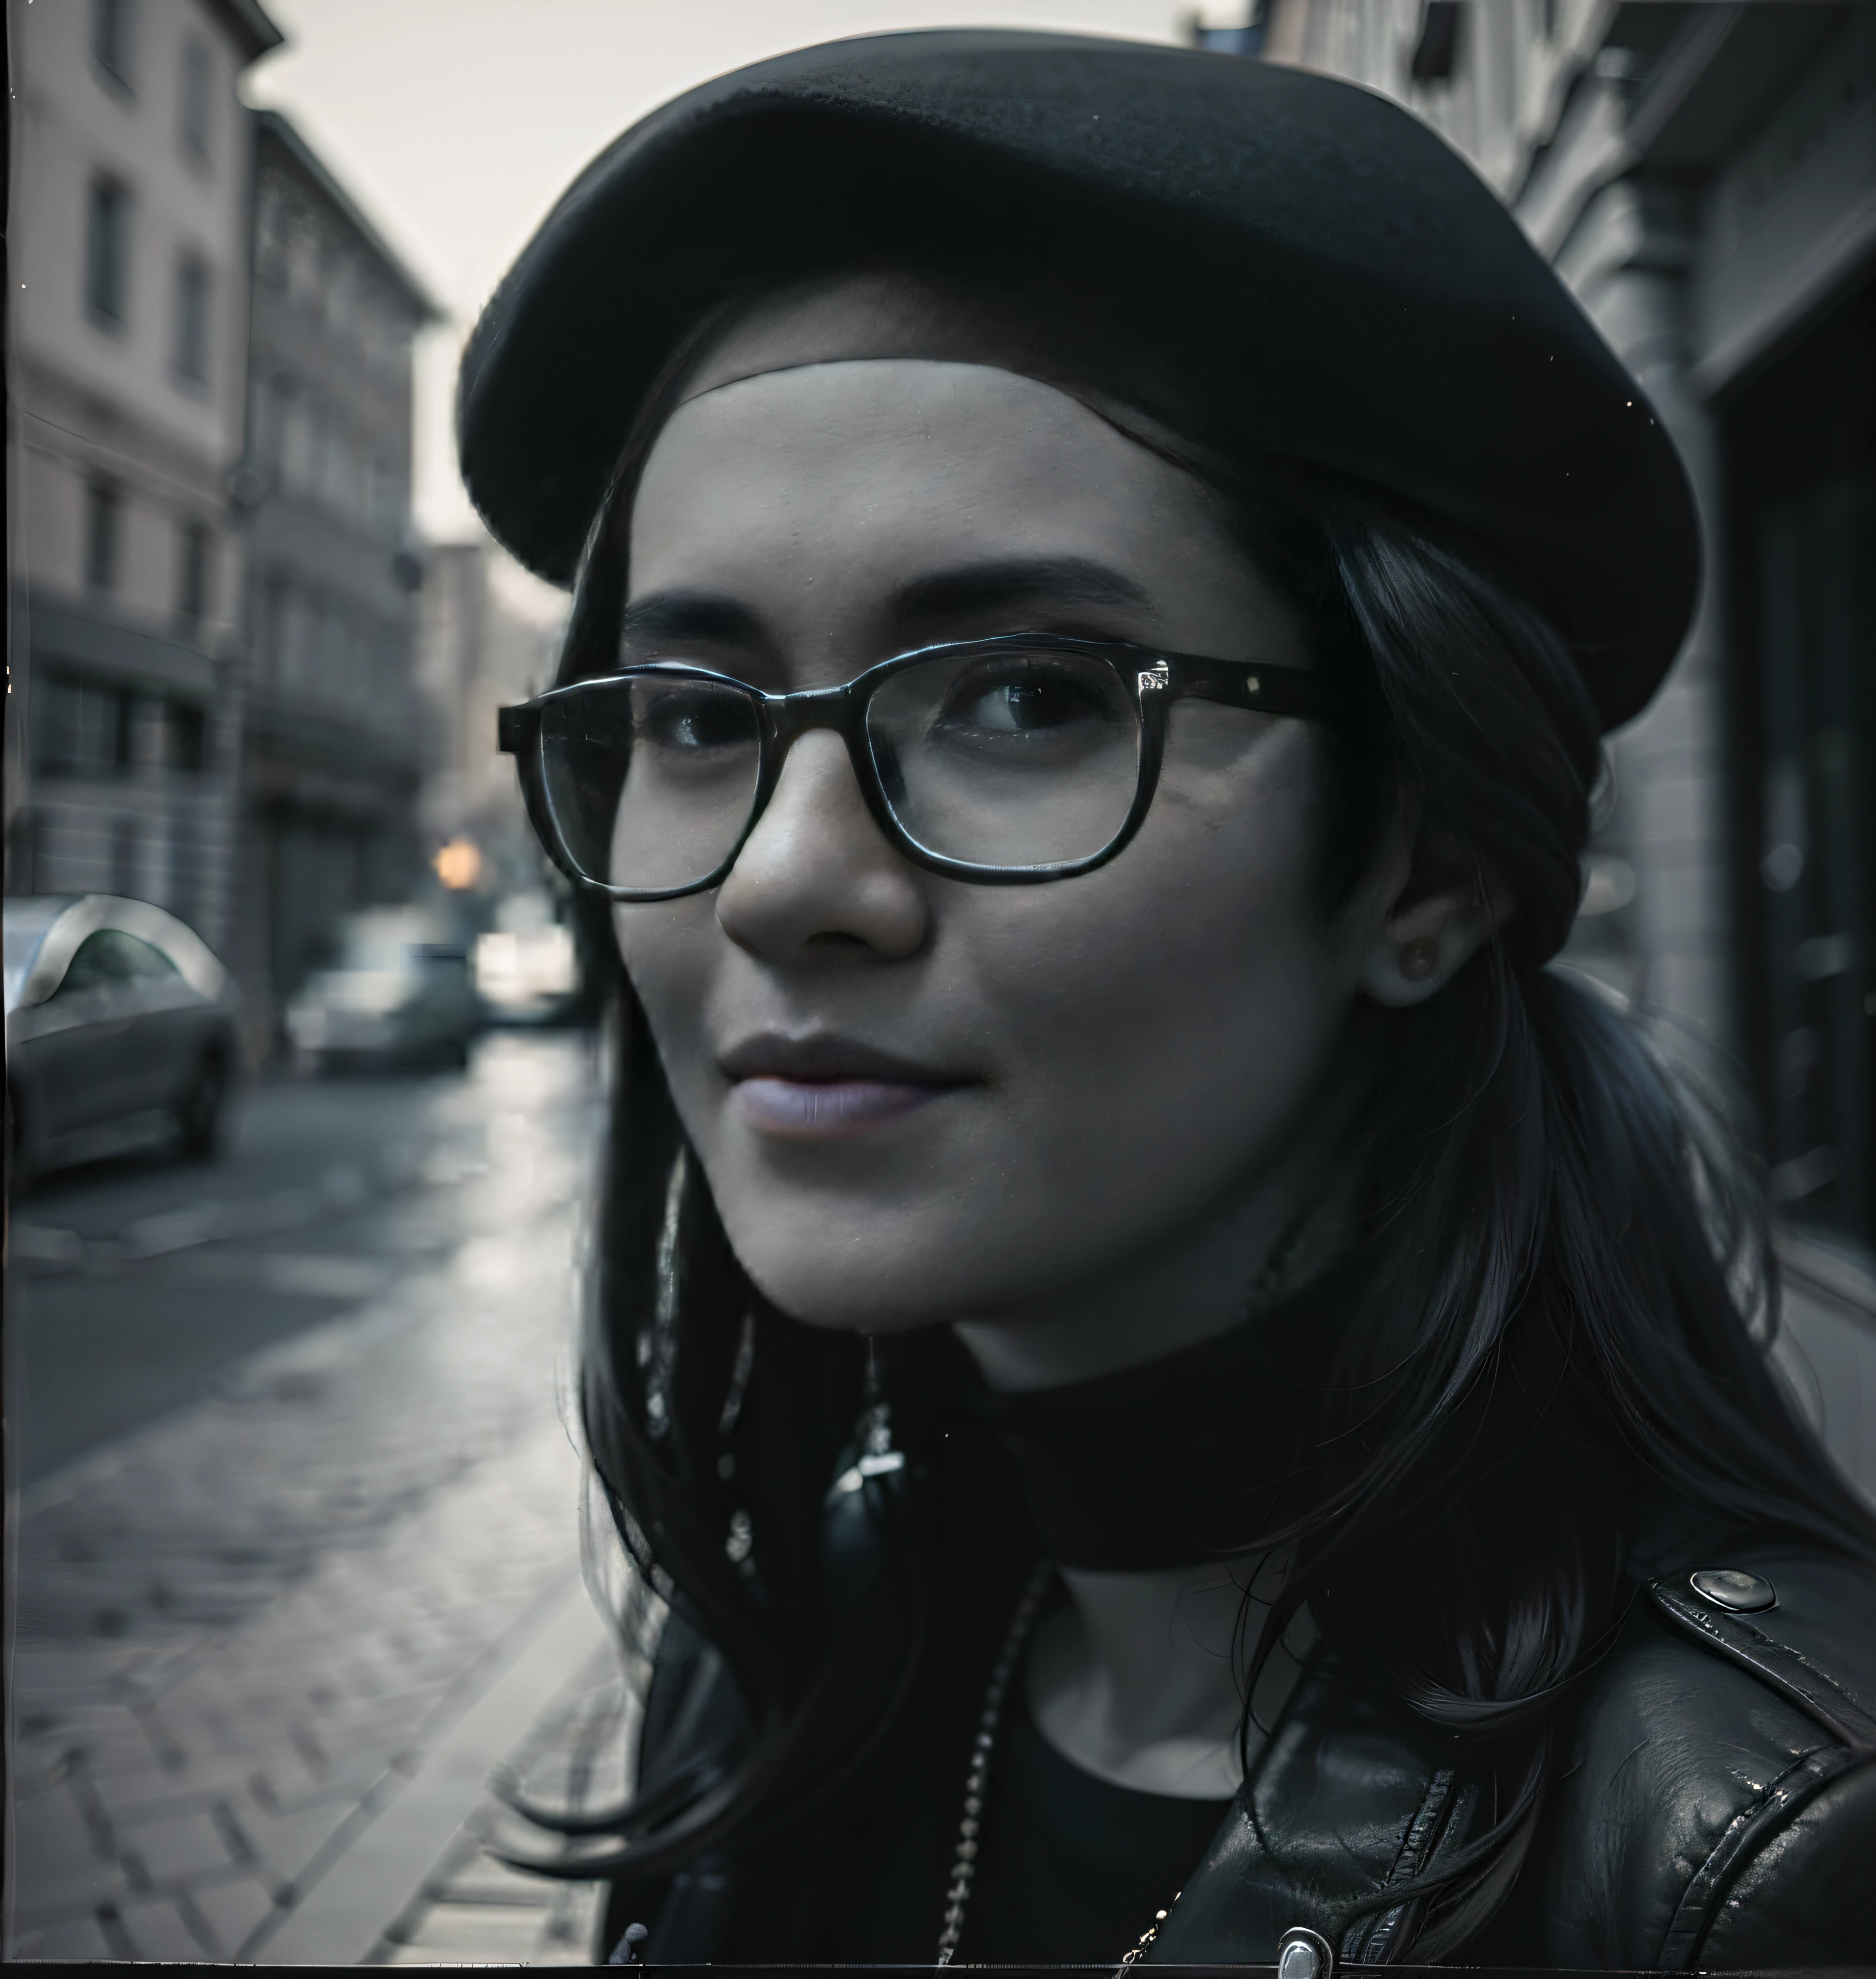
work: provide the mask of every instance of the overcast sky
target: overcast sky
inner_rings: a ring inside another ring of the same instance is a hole
[[[1066,28],[1165,41],[1180,38],[1178,0],[973,0],[951,7],[906,0],[264,0],[289,41],[249,73],[249,100],[287,111],[451,319],[419,353],[417,501],[419,526],[435,539],[461,539],[473,521],[455,472],[449,429],[450,389],[460,343],[492,288],[559,192],[588,160],[621,130],[666,99],[722,71],[817,40],[894,28],[968,25]]]

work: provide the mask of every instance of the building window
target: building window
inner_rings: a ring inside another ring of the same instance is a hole
[[[186,252],[178,260],[175,278],[174,330],[172,358],[174,371],[178,380],[189,384],[205,384],[208,376],[211,284],[211,271],[201,257],[192,252]]]
[[[398,521],[395,471],[392,462],[380,456],[370,461],[366,472],[366,515],[368,525],[385,535],[396,535]]]
[[[36,705],[32,728],[38,767],[42,774],[68,776],[102,776],[123,773],[131,764],[134,698],[127,691],[52,675],[41,681],[35,691]]]
[[[92,25],[92,51],[100,70],[116,84],[128,91],[134,86],[134,0],[93,0]]]
[[[1204,51],[1254,58],[1263,54],[1268,26],[1269,0],[1240,0],[1239,5],[1201,6],[1188,16],[1191,45]]]
[[[184,774],[200,774],[206,767],[208,730],[205,710],[198,704],[172,699],[164,704],[164,760],[168,767]]]
[[[138,897],[138,854],[140,833],[137,820],[121,816],[114,820],[111,835],[112,851],[111,865],[112,890],[121,897]]]
[[[1463,20],[1462,0],[1427,0],[1419,35],[1409,65],[1413,81],[1423,84],[1451,82],[1456,71]]]
[[[117,588],[120,573],[124,499],[122,489],[116,482],[101,477],[91,481],[86,488],[84,547],[84,582],[89,590],[107,594]]]
[[[257,383],[254,393],[254,453],[261,468],[277,480],[281,477],[285,450],[286,431],[293,402],[293,389],[291,380],[283,374]]]
[[[131,196],[128,187],[115,177],[101,176],[91,183],[87,216],[86,300],[92,320],[111,328],[121,327],[128,320]]]
[[[182,44],[178,99],[178,139],[186,156],[204,165],[211,158],[211,124],[213,78],[212,58],[208,45],[198,36],[191,35]]]
[[[330,423],[324,403],[310,399],[304,406],[301,425],[305,442],[301,491],[311,500],[322,500],[326,484],[329,449]]]
[[[284,287],[287,273],[287,231],[291,205],[284,192],[278,175],[264,169],[257,181],[254,260],[254,280],[271,288]]]
[[[179,625],[186,628],[196,627],[208,615],[211,533],[207,523],[198,521],[186,523],[180,531],[177,575],[176,615]]]
[[[284,391],[281,394],[281,449],[279,465],[281,486],[289,495],[300,496],[309,492],[314,480],[317,422],[317,409],[307,398]]]
[[[357,466],[348,435],[336,422],[328,429],[323,466],[323,496],[327,506],[335,514],[350,519],[358,513],[357,488]]]
[[[260,645],[261,658],[267,678],[277,684],[284,680],[287,670],[287,648],[289,634],[290,592],[287,578],[277,573],[267,577],[263,590]]]

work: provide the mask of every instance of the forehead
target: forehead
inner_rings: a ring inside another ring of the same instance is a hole
[[[1186,535],[1208,507],[1190,478],[1126,436],[1071,396],[1044,383],[988,366],[939,360],[885,358],[817,363],[739,380],[705,392],[678,409],[650,450],[633,508],[631,560],[635,591],[663,581],[727,539],[740,539],[745,553],[780,534],[799,555],[838,544],[847,557],[900,529],[994,538],[1001,547],[1056,550],[1159,527]]]

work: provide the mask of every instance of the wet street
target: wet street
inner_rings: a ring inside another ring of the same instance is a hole
[[[8,1956],[259,1958],[304,1963],[589,1955],[589,1907],[584,1891],[496,1871],[479,1856],[491,1765],[556,1762],[578,1719],[594,1737],[619,1729],[611,1652],[579,1580],[579,1464],[561,1414],[597,1104],[594,1045],[582,1033],[492,1034],[466,1074],[261,1084],[245,1094],[221,1159],[192,1168],[139,1155],[48,1178],[15,1205],[7,1328],[8,1430],[18,1503],[13,1709],[17,1858],[6,1937]]]
[[[49,1175],[15,1206],[15,1354],[8,1387],[21,1484],[28,1487],[58,1467],[196,1395],[228,1364],[453,1261],[472,1277],[501,1270],[513,1192],[584,1145],[582,1081],[566,1075],[574,1038],[507,1034],[487,1039],[474,1072],[267,1081],[238,1101],[222,1155],[214,1163],[181,1164],[161,1147]],[[510,1187],[490,1189],[492,1152]]]

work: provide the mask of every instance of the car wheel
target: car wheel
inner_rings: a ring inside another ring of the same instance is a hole
[[[227,1082],[224,1062],[218,1055],[211,1054],[202,1059],[191,1086],[175,1112],[180,1151],[187,1159],[211,1159],[217,1151]]]

